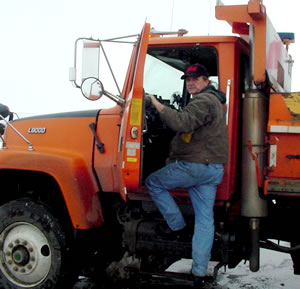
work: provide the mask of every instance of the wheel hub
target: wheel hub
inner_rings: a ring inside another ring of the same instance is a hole
[[[15,272],[19,272],[23,274],[28,273],[36,266],[36,255],[33,249],[33,246],[25,240],[16,239],[9,243],[7,247],[5,248],[4,249],[5,255],[5,259],[9,269]]]
[[[12,254],[12,258],[15,263],[23,266],[27,264],[30,258],[30,254],[26,247],[22,246],[20,246],[16,248]]]
[[[32,287],[42,282],[46,278],[51,266],[51,252],[49,243],[42,231],[30,223],[19,222],[11,225],[2,232],[0,236],[0,249],[3,253],[0,264],[1,271],[5,274],[7,278],[16,284],[25,287]]]

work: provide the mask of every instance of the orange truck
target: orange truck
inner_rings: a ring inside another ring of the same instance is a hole
[[[89,100],[96,100],[105,95],[115,103],[111,108],[99,109],[96,101],[94,110],[59,113],[15,119],[7,106],[1,104],[0,113],[5,129],[1,126],[0,174],[1,184],[0,205],[0,288],[69,288],[79,274],[93,277],[104,288],[105,284],[136,281],[153,275],[189,283],[188,276],[166,273],[167,266],[182,258],[191,258],[191,241],[169,240],[157,236],[155,228],[162,218],[145,190],[144,180],[152,172],[163,166],[168,153],[168,145],[175,133],[162,124],[156,112],[146,104],[145,93],[155,94],[162,103],[175,109],[183,108],[189,100],[184,81],[180,79],[187,66],[194,63],[201,63],[208,68],[211,82],[226,94],[227,123],[229,142],[229,158],[222,183],[218,188],[215,206],[215,238],[211,259],[217,262],[214,272],[215,277],[222,266],[235,267],[243,260],[247,260],[251,271],[259,271],[259,249],[265,248],[290,254],[293,260],[295,274],[300,274],[300,236],[295,226],[300,217],[300,93],[291,93],[291,74],[293,61],[288,52],[289,44],[294,41],[294,33],[277,33],[271,24],[261,0],[254,0],[245,5],[216,5],[216,18],[230,23],[236,36],[188,36],[184,30],[173,33],[154,31],[147,22],[141,32],[133,41],[133,49],[123,86],[118,95],[106,91],[101,81],[101,65],[107,61],[106,69],[117,83],[103,44],[109,42],[128,42],[128,37],[100,40],[79,38],[75,46],[75,66],[70,71],[70,80]],[[186,191],[180,188],[171,191],[184,213],[189,225],[193,226],[194,213]]]

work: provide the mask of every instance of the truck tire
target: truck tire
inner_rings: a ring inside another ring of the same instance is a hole
[[[59,222],[49,211],[44,205],[29,199],[19,199],[7,203],[0,207],[0,289],[22,289],[20,288],[41,289],[70,288],[74,282],[71,263],[69,258],[70,254],[66,239],[66,235]]]

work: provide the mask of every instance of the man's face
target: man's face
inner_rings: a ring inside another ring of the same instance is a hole
[[[198,93],[207,86],[208,86],[209,82],[209,80],[201,76],[197,77],[192,77],[190,76],[186,78],[186,85],[187,89],[190,94],[194,94]]]

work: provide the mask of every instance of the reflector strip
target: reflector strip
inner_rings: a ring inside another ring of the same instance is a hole
[[[277,145],[270,145],[270,150],[269,165],[271,167],[276,167],[277,153]]]
[[[132,98],[131,108],[130,121],[130,125],[134,126],[138,126],[141,125],[141,121],[142,107],[142,99],[138,99],[134,98],[133,100]]]
[[[270,128],[270,132],[287,133],[300,133],[300,126],[285,126],[275,125],[271,125]]]

